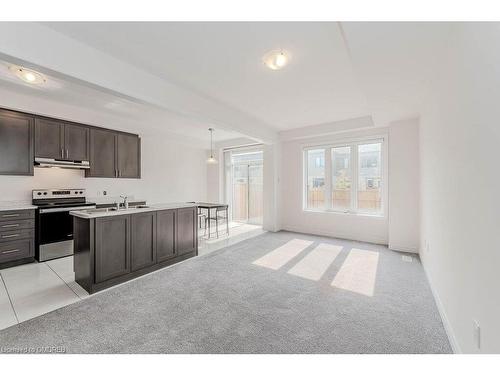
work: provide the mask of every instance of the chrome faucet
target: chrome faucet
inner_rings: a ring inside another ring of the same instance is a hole
[[[125,209],[129,209],[128,196],[120,196],[123,200],[123,205]]]

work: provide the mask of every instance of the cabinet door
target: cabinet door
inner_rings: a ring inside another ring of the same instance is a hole
[[[63,134],[64,130],[64,124],[56,120],[40,119],[36,118],[35,121],[35,156],[42,158],[65,159],[64,138]]]
[[[135,271],[154,264],[156,263],[157,256],[156,249],[156,212],[145,212],[145,213],[131,214],[131,270]]]
[[[116,159],[116,155],[115,151],[116,147],[116,133],[111,131],[91,128],[90,133],[90,170],[87,169],[86,176],[91,177],[117,177]]]
[[[34,153],[33,130],[34,117],[0,109],[0,174],[5,175],[33,175]]]
[[[140,138],[134,135],[123,134],[119,133],[117,136],[117,159],[118,177],[125,178],[140,178]]]
[[[176,210],[166,210],[164,211],[157,211],[157,232],[156,236],[157,240],[157,259],[158,263],[176,256]]]
[[[177,248],[178,256],[189,252],[195,251],[197,247],[197,211],[196,207],[191,207],[187,208],[177,209]]]
[[[121,215],[117,216],[105,217],[95,219],[95,236],[96,240],[95,247],[95,273],[96,283],[102,282],[129,273],[131,269],[130,264],[130,246],[131,242],[130,233],[130,215]]]
[[[70,124],[66,124],[64,128],[64,137],[65,153],[64,158],[70,160],[89,160],[89,129],[88,127]]]

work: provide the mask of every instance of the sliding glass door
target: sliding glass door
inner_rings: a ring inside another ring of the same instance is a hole
[[[230,195],[232,220],[251,224],[262,225],[263,213],[263,155],[262,151],[250,151],[246,151],[231,152],[231,157],[226,159],[230,164],[226,170],[229,172],[226,176],[227,191]]]

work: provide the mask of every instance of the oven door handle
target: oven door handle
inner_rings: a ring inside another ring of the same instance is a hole
[[[90,209],[94,209],[97,207],[94,205],[90,205],[88,206],[68,207],[52,208],[40,209],[39,212],[41,214],[46,213],[61,212],[65,212]]]

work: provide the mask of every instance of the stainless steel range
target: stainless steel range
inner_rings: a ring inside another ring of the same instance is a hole
[[[35,257],[39,262],[71,255],[73,254],[73,218],[69,215],[69,211],[88,209],[97,207],[94,203],[87,202],[85,189],[49,189],[45,190],[32,190],[32,203],[38,207],[36,215],[36,236]]]

